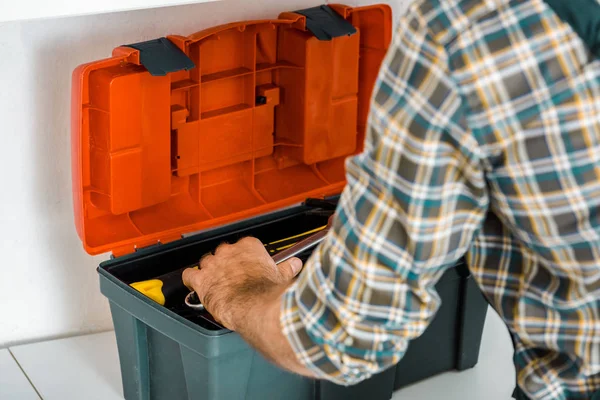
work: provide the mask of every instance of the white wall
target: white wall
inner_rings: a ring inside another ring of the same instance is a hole
[[[324,0],[224,0],[220,2],[101,15],[25,22],[0,23],[0,195],[0,347],[37,340],[111,329],[112,325],[107,301],[99,292],[96,266],[108,256],[92,257],[84,252],[73,225],[70,174],[70,75],[76,65],[109,56],[115,46],[151,39],[172,33],[187,34],[222,23],[250,19],[276,17],[279,12],[304,8],[321,4]],[[411,0],[347,0],[349,5],[383,2],[392,5],[397,16]]]
[[[153,8],[207,2],[217,0],[104,0],[100,2],[75,0],[55,0],[50,2],[46,0],[20,0],[17,2],[0,2],[0,22],[37,19],[87,15]]]

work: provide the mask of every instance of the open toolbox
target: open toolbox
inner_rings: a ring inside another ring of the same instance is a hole
[[[324,226],[328,217],[304,203],[307,198],[335,198],[345,186],[344,159],[362,149],[372,89],[391,40],[391,9],[384,5],[352,8],[338,4],[281,14],[278,19],[240,22],[212,28],[186,37],[174,35],[147,42],[117,47],[110,58],[83,65],[74,70],[72,90],[72,162],[75,223],[86,251],[92,255],[111,251],[114,257],[99,267],[101,290],[109,299],[116,334],[126,399],[340,399],[389,399],[394,389],[446,370],[469,368],[476,364],[487,304],[463,265],[448,272],[437,285],[443,304],[427,333],[413,342],[401,364],[353,387],[340,387],[327,382],[317,382],[280,371],[251,349],[238,335],[222,328],[205,312],[191,312],[180,303],[163,307],[129,286],[196,263],[202,255],[213,250],[219,243],[250,235],[268,242]]]

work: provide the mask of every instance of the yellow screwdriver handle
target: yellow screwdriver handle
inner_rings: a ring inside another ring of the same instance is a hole
[[[141,293],[153,300],[159,304],[164,306],[166,300],[164,295],[162,291],[163,286],[163,282],[158,279],[146,280],[148,281],[137,282],[129,285]]]

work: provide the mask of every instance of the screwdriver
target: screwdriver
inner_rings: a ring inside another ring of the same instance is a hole
[[[157,277],[156,278],[144,281],[132,283],[130,286],[159,304],[163,306],[169,307],[177,303],[181,303],[189,291],[184,284],[182,278],[183,271],[189,267],[186,267]],[[191,267],[197,269],[199,266],[193,266]]]

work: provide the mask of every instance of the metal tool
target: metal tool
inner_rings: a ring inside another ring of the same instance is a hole
[[[330,219],[330,223],[322,230],[310,236],[288,248],[278,253],[273,256],[273,261],[278,265],[304,252],[305,251],[315,247],[325,239],[330,229],[331,223]],[[204,307],[199,300],[195,291],[191,291],[185,298],[185,304],[191,308],[199,311],[204,310]]]

